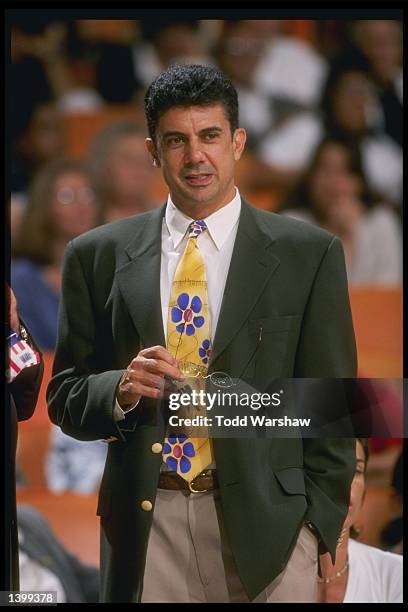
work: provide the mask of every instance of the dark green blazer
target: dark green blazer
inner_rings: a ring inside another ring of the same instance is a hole
[[[115,436],[120,439],[110,443],[99,495],[98,514],[101,518],[102,601],[140,602],[149,532],[154,514],[141,509],[142,500],[155,501],[162,455],[152,452],[152,444],[163,441],[168,413],[165,403],[146,399],[119,424],[113,418],[116,388],[125,368],[142,347],[165,345],[160,298],[161,229],[165,207],[100,227],[73,240],[66,249],[57,345],[53,376],[48,388],[49,416],[65,433],[83,441]],[[260,323],[263,330],[262,342],[244,377],[251,384],[280,377],[352,377],[356,375],[356,353],[342,246],[339,239],[318,228],[280,215],[257,210],[243,202],[239,224],[213,347],[210,370],[222,370],[239,377],[257,343]],[[250,598],[254,597],[284,569],[304,520],[312,521],[320,533],[322,550],[329,550],[334,558],[337,539],[347,512],[351,482],[355,467],[354,439],[292,439],[213,439],[213,445],[220,486],[221,503],[228,537],[240,578]]]

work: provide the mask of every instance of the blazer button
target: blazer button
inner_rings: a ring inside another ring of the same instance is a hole
[[[144,511],[148,512],[152,510],[153,506],[150,500],[145,500],[141,502],[141,507]]]
[[[157,454],[161,453],[163,449],[163,445],[161,443],[157,442],[152,445],[151,449],[153,453]]]

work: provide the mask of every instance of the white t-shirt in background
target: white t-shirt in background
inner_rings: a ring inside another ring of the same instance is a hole
[[[403,556],[385,551],[350,539],[348,546],[349,560],[349,574],[345,597],[342,603],[403,603]]]

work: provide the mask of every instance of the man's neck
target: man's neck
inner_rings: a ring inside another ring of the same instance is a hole
[[[206,203],[199,206],[195,205],[191,205],[188,203],[178,201],[176,197],[174,200],[172,193],[170,197],[175,207],[184,214],[194,220],[205,219],[227,205],[231,204],[237,194],[236,188],[234,187],[231,193],[217,203]]]

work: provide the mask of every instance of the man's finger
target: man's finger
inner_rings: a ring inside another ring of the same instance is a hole
[[[139,352],[139,356],[140,355],[147,358],[159,359],[165,361],[171,365],[177,365],[177,360],[168,350],[158,344],[157,346],[150,347],[143,349]]]
[[[186,378],[184,374],[176,367],[162,360],[152,359],[146,359],[144,366],[149,372],[162,376],[167,376],[174,379],[182,381]]]
[[[150,387],[161,388],[163,387],[164,381],[163,377],[150,373],[144,370],[139,373],[139,375],[136,375],[135,378],[139,383]]]

